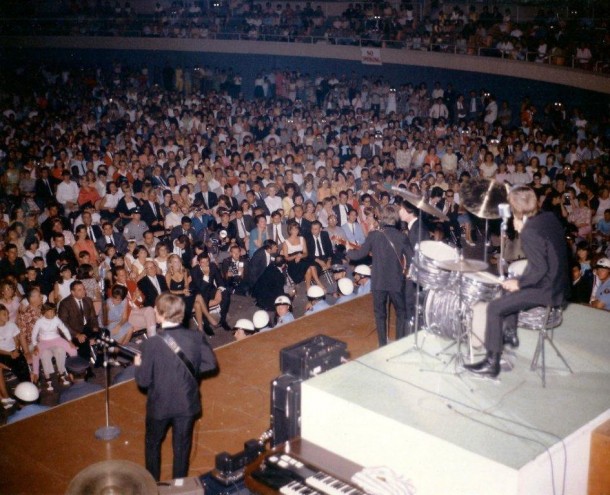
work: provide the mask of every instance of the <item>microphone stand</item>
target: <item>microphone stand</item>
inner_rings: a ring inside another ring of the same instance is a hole
[[[118,437],[121,431],[119,427],[110,425],[109,402],[109,386],[110,384],[108,351],[109,343],[102,341],[98,341],[103,347],[103,364],[105,376],[105,425],[97,429],[94,436],[99,440],[109,441]]]

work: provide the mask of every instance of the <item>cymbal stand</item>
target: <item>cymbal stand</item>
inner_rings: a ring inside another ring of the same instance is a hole
[[[484,254],[483,261],[487,263],[488,261],[488,250],[491,246],[491,240],[489,236],[489,219],[485,218],[485,235],[484,250]]]
[[[103,348],[103,365],[105,376],[105,426],[98,428],[95,432],[95,437],[99,440],[103,440],[108,441],[117,438],[120,434],[121,431],[119,427],[110,425],[109,423],[110,419],[109,412],[109,386],[110,376],[108,352],[109,343],[102,342]]]
[[[422,288],[419,281],[419,277],[416,277],[415,288],[415,314],[412,321],[412,325],[414,336],[414,343],[412,347],[401,353],[385,360],[389,362],[397,358],[415,351],[432,358],[439,359],[438,356],[432,354],[426,351],[419,345],[418,338],[420,317],[421,305],[421,300],[420,293]],[[417,259],[419,252],[419,245],[423,233],[422,228],[423,219],[422,218],[422,210],[418,208],[418,244],[413,247],[414,251],[414,255],[413,260]],[[408,278],[405,283],[409,283]],[[416,261],[412,261],[413,264]]]

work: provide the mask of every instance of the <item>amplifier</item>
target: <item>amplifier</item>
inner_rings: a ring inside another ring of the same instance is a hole
[[[346,343],[321,334],[284,348],[280,352],[280,369],[283,374],[289,374],[297,378],[306,379],[338,366],[348,355]]]
[[[271,385],[271,419],[273,435],[272,442],[273,447],[300,435],[301,397],[301,380],[291,375],[284,374],[274,379]]]

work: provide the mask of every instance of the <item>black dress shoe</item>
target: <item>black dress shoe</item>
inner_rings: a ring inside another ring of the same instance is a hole
[[[211,326],[210,326],[208,322],[204,323],[203,329],[206,335],[211,336],[209,337],[215,336],[215,333]]]
[[[513,330],[506,330],[503,335],[503,343],[510,346],[512,349],[518,348],[520,343],[517,331],[516,329],[511,329]]]
[[[226,331],[232,331],[232,329],[225,320],[223,320],[219,322],[219,325]]]
[[[488,352],[487,357],[483,360],[477,363],[469,364],[464,364],[464,368],[473,373],[483,376],[488,376],[494,378],[498,376],[501,370],[500,365],[500,361],[501,353],[496,353]]]

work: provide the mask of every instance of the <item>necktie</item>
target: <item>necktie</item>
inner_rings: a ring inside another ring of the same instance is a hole
[[[149,277],[155,288],[158,294],[162,293],[161,292],[159,283],[156,277]]]
[[[91,241],[95,242],[96,239],[95,238],[92,227],[90,226],[88,230],[89,236]]]
[[[53,192],[48,180],[46,179],[45,178],[44,182],[46,186],[51,194],[52,196]]]
[[[355,235],[355,227],[353,223],[351,223],[349,224],[353,235]]]
[[[279,237],[278,232],[278,228],[276,224],[274,227],[274,241],[277,243]]]
[[[321,242],[319,237],[316,237],[316,249],[318,253],[316,256],[320,257],[324,256],[324,252],[322,248]]]
[[[245,231],[246,233],[245,225],[243,219],[241,219],[240,218],[239,223],[241,230],[239,236],[240,234],[240,238],[246,237],[245,236]]]
[[[155,203],[151,201],[150,203],[152,211],[155,217],[157,216],[157,212],[156,208]]]
[[[83,324],[86,324],[86,318],[84,314],[84,309],[82,299],[78,299],[80,300],[77,300],[80,312],[83,320]]]
[[[111,236],[107,236],[107,244],[114,245],[114,244],[113,240]]]

